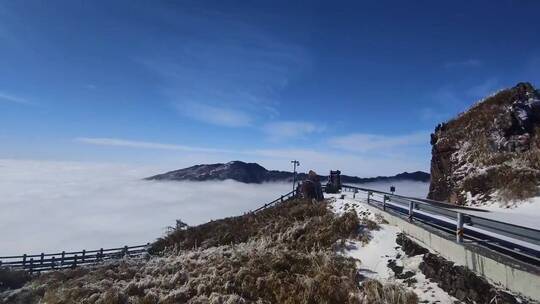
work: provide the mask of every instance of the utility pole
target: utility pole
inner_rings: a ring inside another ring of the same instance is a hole
[[[290,162],[293,164],[293,191],[295,191],[296,187],[296,170],[297,166],[300,166],[300,162],[298,160],[294,160]]]

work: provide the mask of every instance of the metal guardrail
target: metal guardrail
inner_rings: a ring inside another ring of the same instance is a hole
[[[540,230],[491,219],[477,214],[481,212],[489,213],[489,211],[475,208],[459,206],[431,200],[408,197],[382,191],[346,185],[342,185],[343,191],[362,192],[367,193],[367,203],[382,210],[391,212],[407,219],[412,222],[417,221],[442,231],[456,235],[456,242],[462,243],[466,238],[492,250],[500,252],[540,267]]]
[[[88,251],[84,250],[76,252],[66,252],[47,254],[43,253],[35,255],[29,255],[25,254],[21,256],[0,256],[0,267],[21,270],[28,270],[30,273],[61,269],[72,268],[84,265],[92,265],[106,261],[126,257],[133,257],[140,256],[148,252],[150,243],[145,245],[133,246],[126,246],[117,248],[93,250]]]

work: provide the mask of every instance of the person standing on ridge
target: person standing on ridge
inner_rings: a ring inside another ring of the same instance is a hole
[[[319,177],[313,170],[310,170],[307,178],[302,184],[302,194],[304,198],[318,201],[322,201],[324,198],[323,192]]]

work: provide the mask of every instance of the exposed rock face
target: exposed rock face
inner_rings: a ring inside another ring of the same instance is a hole
[[[515,304],[519,302],[511,295],[495,288],[485,279],[477,275],[470,270],[462,266],[453,265],[454,263],[432,253],[426,253],[423,258],[423,262],[419,266],[423,274],[428,278],[438,283],[441,288],[458,299],[467,303],[496,303]]]
[[[501,91],[476,104],[468,111],[445,123],[438,125],[431,137],[432,150],[431,171],[431,183],[428,198],[460,204],[481,204],[489,200],[507,202],[523,200],[537,195],[540,182],[540,93],[530,83],[520,83],[514,87]]]
[[[403,251],[409,256],[423,255],[419,267],[423,274],[431,281],[436,282],[438,286],[449,294],[466,303],[494,303],[515,304],[519,302],[511,295],[499,289],[492,285],[484,278],[479,276],[469,269],[463,266],[456,265],[442,257],[429,252],[428,250],[409,238],[401,232],[396,239],[396,243],[401,246]],[[390,261],[388,265],[395,273],[397,278],[406,276],[407,272],[402,273],[403,267],[396,266],[394,261]]]
[[[396,239],[396,243],[401,246],[403,251],[409,256],[423,255],[429,252],[426,248],[422,247],[415,242],[408,238],[404,233],[399,233],[401,234],[398,234]]]
[[[284,171],[268,170],[261,166],[255,163],[247,163],[239,161],[232,161],[228,163],[208,164],[198,165],[153,176],[146,179],[151,180],[173,180],[180,181],[184,180],[195,181],[222,180],[230,179],[245,183],[258,183],[280,181],[292,181],[293,177],[293,173]],[[430,178],[428,173],[419,171],[411,173],[406,172],[387,177],[361,178],[353,176],[342,175],[341,179],[343,183],[363,183],[385,181],[398,181],[403,180],[427,182]],[[304,180],[307,176],[304,172],[297,174],[298,180]],[[319,176],[320,180],[326,180],[325,176]]]

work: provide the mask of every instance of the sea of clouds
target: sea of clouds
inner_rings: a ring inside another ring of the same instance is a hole
[[[358,184],[353,184],[353,185],[364,188],[388,192],[390,192],[390,187],[393,186],[395,187],[395,194],[411,197],[422,198],[426,198],[429,191],[429,182],[409,181],[398,181],[394,182],[378,182]]]
[[[181,219],[190,225],[196,225],[214,219],[242,214],[276,198],[292,189],[289,183],[246,184],[230,181],[204,182],[182,182],[146,181],[141,179],[160,172],[154,168],[108,164],[0,159],[0,248],[0,256],[28,253],[53,252],[105,248],[142,244],[153,241],[166,232],[166,227],[174,225],[176,219]],[[395,184],[398,194],[424,197],[428,189],[425,183],[401,182]],[[364,184],[361,186],[387,190],[390,184]]]

